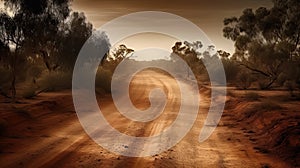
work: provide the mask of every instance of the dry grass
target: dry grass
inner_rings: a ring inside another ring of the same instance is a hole
[[[111,92],[111,87],[112,73],[108,70],[104,70],[106,69],[99,68],[96,75],[95,83],[95,87],[96,91],[102,93],[100,92],[109,93]]]
[[[246,92],[244,96],[245,99],[250,101],[254,101],[259,100],[260,97],[258,93],[254,92]]]
[[[52,72],[42,76],[38,81],[38,84],[40,88],[49,91],[60,91],[65,89],[69,89],[71,88],[72,78],[72,73],[70,72],[65,72],[59,71],[61,72]]]
[[[30,99],[35,97],[37,95],[36,92],[36,88],[33,86],[31,86],[27,88],[23,91],[21,96],[26,99]]]
[[[283,109],[283,108],[280,104],[275,102],[271,100],[264,100],[262,101],[255,106],[253,110],[262,111],[271,111]]]

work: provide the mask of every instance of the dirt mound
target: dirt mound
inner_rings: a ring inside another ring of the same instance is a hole
[[[11,103],[7,103],[1,104],[6,107],[0,109],[0,136],[3,136],[16,138],[24,136],[30,136],[35,129],[35,125],[41,124],[43,120],[55,113],[66,113],[70,112],[75,113],[74,111],[70,93],[67,94],[63,94],[55,96],[51,99],[45,100],[44,98],[27,100],[27,99],[20,100],[21,103],[17,103],[13,104]],[[41,95],[44,96],[48,96],[47,93]],[[60,103],[62,102],[69,102],[67,103]]]
[[[245,136],[248,136],[250,141],[256,146],[253,148],[262,153],[269,153],[286,161],[290,163],[294,166],[300,166],[300,123],[299,125],[300,117],[300,111],[298,102],[281,102],[281,104],[270,101],[270,99],[260,99],[255,101],[251,101],[244,99],[233,97],[232,96],[226,105],[226,115],[232,117],[240,127],[244,130]]]

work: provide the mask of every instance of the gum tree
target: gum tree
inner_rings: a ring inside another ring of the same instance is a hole
[[[224,19],[224,27],[223,32],[225,37],[234,41],[236,50],[233,57],[238,63],[256,74],[263,77],[266,82],[262,88],[266,89],[270,88],[284,70],[287,63],[299,59],[300,27],[300,8],[298,0],[273,0],[273,7],[269,9],[261,7],[254,11],[251,9],[245,9],[241,16],[228,18]]]

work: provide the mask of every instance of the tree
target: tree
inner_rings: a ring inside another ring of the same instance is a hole
[[[10,55],[10,51],[8,45],[3,43],[0,39],[0,51],[1,55],[0,56],[0,77],[1,75],[0,82],[0,95],[4,96],[5,97],[9,98],[9,97],[5,91],[7,89],[4,89],[9,82],[9,72],[10,74],[8,67],[9,69],[9,63],[10,63],[9,59]]]
[[[50,71],[54,70],[58,67],[57,60],[53,58],[57,55],[58,51],[58,47],[61,43],[61,37],[64,33],[62,28],[65,23],[65,21],[68,17],[70,12],[69,4],[71,0],[5,0],[5,5],[13,10],[15,14],[22,15],[24,23],[21,27],[24,35],[24,48],[26,55],[31,56],[37,55],[41,57],[46,67]]]
[[[233,17],[224,19],[224,27],[223,32],[225,37],[234,41],[236,50],[233,58],[241,65],[255,73],[263,77],[267,80],[262,89],[270,88],[274,82],[278,79],[278,77],[283,71],[284,64],[290,61],[296,60],[299,55],[300,25],[300,8],[298,0],[273,0],[274,6],[270,9],[259,7],[254,13],[252,9],[245,9],[240,17]]]
[[[204,66],[203,65],[200,58],[201,54],[197,50],[202,48],[203,46],[201,42],[199,41],[197,41],[192,43],[188,42],[183,42],[185,43],[180,42],[176,42],[172,49],[171,59],[175,61],[176,63],[176,58],[172,56],[175,54],[185,60],[188,65],[196,76],[200,74],[200,73],[203,69]],[[187,77],[189,77],[190,76],[189,69],[187,69]]]
[[[0,59],[0,65],[5,66],[7,66],[9,62],[10,49],[9,48],[8,44],[5,44],[1,39],[0,42],[0,54],[1,52]]]
[[[233,60],[230,58],[231,54],[227,52],[222,50],[218,50],[217,52],[221,59],[225,72],[226,76],[226,80],[229,82],[236,82],[237,78],[239,73],[242,73],[241,70],[240,66]],[[239,76],[241,76],[240,74]]]
[[[15,99],[16,95],[16,81],[19,72],[25,72],[24,68],[28,68],[27,61],[36,62],[42,61],[49,72],[59,69],[70,70],[73,68],[78,54],[82,46],[92,33],[92,25],[86,21],[84,14],[75,12],[70,15],[70,0],[4,0],[5,10],[0,13],[0,39],[1,49],[10,48],[11,52],[6,56],[1,55],[0,60],[8,57],[8,67],[11,71],[11,92],[12,98]]]
[[[135,51],[132,49],[127,47],[126,45],[122,44],[115,48],[102,59],[101,63],[105,69],[109,69],[112,73],[115,70],[119,63],[125,59],[130,57],[130,53],[131,54]]]
[[[92,34],[93,28],[92,24],[87,21],[85,16],[84,13],[82,13],[74,12],[74,14],[73,12],[66,23],[65,23],[63,28],[59,36],[61,38],[55,54],[57,57],[51,62],[55,62],[55,65],[59,65],[61,69],[68,70],[72,70],[75,64],[78,55],[81,48],[87,40]]]
[[[0,16],[0,28],[1,32],[0,39],[1,42],[4,47],[11,46],[12,53],[10,54],[11,58],[9,61],[9,69],[11,69],[11,77],[12,75],[11,84],[11,96],[14,102],[16,95],[16,86],[15,88],[16,82],[16,78],[18,70],[20,71],[21,67],[20,68],[17,64],[25,60],[20,58],[22,56],[21,52],[21,47],[23,46],[24,42],[24,33],[22,27],[22,25],[24,25],[23,15],[21,14],[16,14],[12,17],[10,16],[6,13],[1,13]]]

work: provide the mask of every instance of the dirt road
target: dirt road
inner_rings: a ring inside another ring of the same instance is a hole
[[[198,137],[207,113],[210,101],[209,96],[209,91],[206,89],[200,89],[201,98],[199,114],[193,127],[189,133],[175,146],[167,151],[157,155],[143,158],[118,156],[106,150],[91,140],[82,128],[78,120],[72,104],[72,97],[70,92],[52,93],[46,93],[33,100],[29,101],[25,104],[20,104],[12,107],[6,104],[7,108],[1,108],[1,112],[6,120],[15,121],[14,123],[10,122],[5,134],[1,139],[0,167],[138,167],[207,167],[211,168],[218,167],[287,167],[289,166],[277,159],[266,154],[261,153],[253,149],[254,145],[244,134],[241,129],[231,125],[232,121],[225,117],[223,117],[219,125],[210,138],[202,143],[198,143]],[[110,96],[99,97],[99,104],[106,118],[112,126],[121,132],[134,136],[148,136],[158,134],[171,124],[176,118],[180,105],[180,92],[177,84],[175,80],[169,76],[152,70],[147,70],[136,75],[131,84],[130,91],[131,100],[136,107],[140,109],[147,109],[150,105],[148,98],[149,92],[156,87],[161,87],[165,92],[168,98],[167,104],[163,113],[155,120],[147,123],[135,122],[123,117],[116,109]]]

